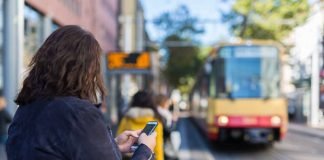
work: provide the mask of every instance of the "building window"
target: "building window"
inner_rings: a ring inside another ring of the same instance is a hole
[[[59,25],[53,21],[52,20],[51,29],[52,33],[53,32],[59,28],[60,28],[60,25]]]
[[[43,15],[27,5],[25,5],[24,10],[24,57],[23,61],[24,67],[27,67],[34,54],[35,54],[37,50],[40,46],[42,42],[43,22]]]

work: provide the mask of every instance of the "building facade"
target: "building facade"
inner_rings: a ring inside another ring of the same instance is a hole
[[[0,26],[1,65],[0,88],[4,90],[4,94],[8,101],[8,108],[13,114],[17,106],[12,102],[19,90],[21,82],[26,74],[27,66],[33,56],[42,43],[44,42],[48,35],[61,26],[68,25],[78,25],[91,32],[99,42],[102,48],[104,53],[118,48],[118,28],[119,0],[50,0],[46,1],[42,0],[0,0],[0,17],[1,21]]]
[[[118,33],[117,29],[118,4],[118,0],[58,0],[53,0],[44,2],[43,0],[26,0],[26,7],[29,8],[44,17],[45,21],[44,28],[46,25],[46,19],[50,19],[52,25],[51,25],[49,30],[55,29],[55,25],[61,26],[66,25],[75,24],[79,25],[93,33],[103,49],[105,53],[109,50],[113,50],[117,48],[117,39]]]
[[[324,102],[324,79],[322,74],[324,57],[323,53],[324,29],[324,0],[318,0],[313,3],[311,7],[310,15],[304,24],[295,28],[290,37],[289,40],[292,46],[290,53],[291,58],[292,70],[292,79],[295,83],[296,89],[292,94],[292,101],[299,103],[294,104],[297,112],[296,119],[304,119],[311,125],[317,126],[318,125],[324,125],[324,108],[321,109],[320,104]]]

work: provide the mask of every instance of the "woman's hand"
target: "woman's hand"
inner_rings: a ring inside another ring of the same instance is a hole
[[[119,148],[119,149],[122,153],[126,153],[131,152],[131,147],[137,140],[142,130],[139,130],[135,131],[125,131],[115,138],[115,140]]]
[[[157,134],[158,133],[154,132],[152,134],[148,136],[144,133],[142,133],[138,139],[138,143],[140,144],[144,144],[151,149],[152,153],[153,152],[156,145],[156,138]]]

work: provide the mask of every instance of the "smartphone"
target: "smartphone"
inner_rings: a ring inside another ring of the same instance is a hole
[[[158,122],[156,121],[149,121],[146,125],[142,131],[142,133],[146,133],[144,134],[149,135],[153,133],[158,124]]]
[[[144,128],[141,133],[146,133],[144,134],[149,135],[153,133],[158,124],[158,122],[156,121],[149,121]],[[138,147],[138,144],[136,144],[137,142],[134,144],[136,145],[131,146],[131,152],[135,152]]]

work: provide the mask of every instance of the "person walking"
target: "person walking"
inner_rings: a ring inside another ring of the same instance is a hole
[[[149,136],[143,134],[139,135],[141,131],[125,131],[115,138],[112,137],[111,131],[105,124],[104,119],[99,109],[94,104],[98,103],[100,97],[103,99],[105,92],[101,70],[100,58],[102,52],[99,44],[92,34],[77,26],[73,25],[69,25],[60,28],[52,33],[42,45],[33,58],[29,66],[30,71],[28,75],[25,79],[22,87],[15,101],[19,106],[16,112],[12,123],[9,128],[9,133],[6,148],[8,160],[118,160],[122,158],[120,153],[131,152],[131,147],[136,140],[140,145],[132,157],[133,160],[144,160],[153,159],[152,151],[155,146],[156,132]]]
[[[171,133],[175,131],[176,129],[176,125],[178,118],[178,116],[170,111],[171,102],[169,98],[166,95],[160,94],[161,95],[157,95],[155,99],[156,103],[157,109],[162,118],[163,126],[163,130],[164,150],[164,155],[165,159],[170,160],[174,160],[178,159],[178,155],[177,151],[174,147],[171,140]]]
[[[125,130],[134,130],[143,129],[148,121],[158,121],[158,125],[156,128],[156,134],[157,132],[156,141],[156,146],[154,150],[155,156],[156,156],[156,160],[164,160],[164,155],[163,157],[164,152],[163,145],[163,124],[161,120],[161,116],[158,112],[154,104],[153,96],[149,92],[141,90],[136,93],[135,94],[132,98],[130,105],[122,119],[118,128],[117,133],[118,134]]]

